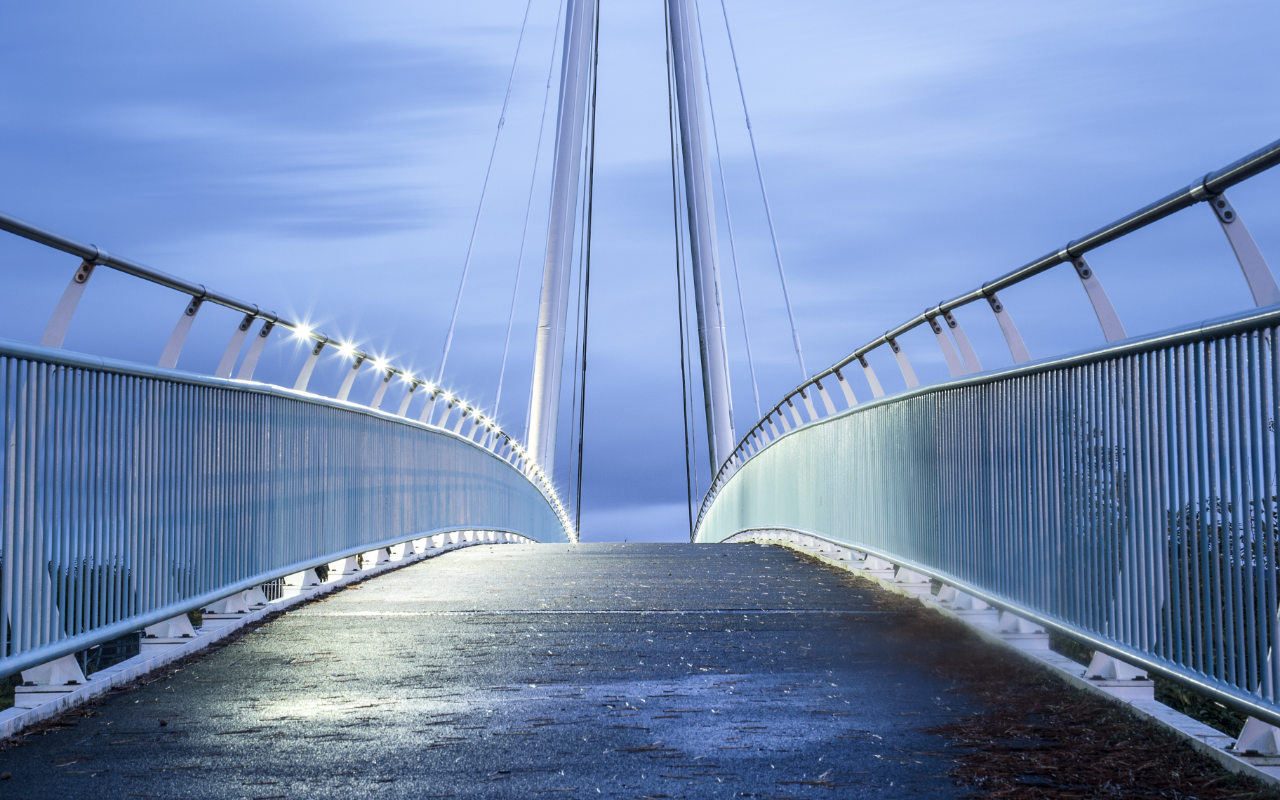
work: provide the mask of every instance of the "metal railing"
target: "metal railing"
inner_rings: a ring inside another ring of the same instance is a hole
[[[467,437],[388,413],[280,388],[93,358],[0,341],[0,418],[6,443],[0,461],[0,677],[103,642],[272,579],[319,564],[418,537],[454,530],[510,530],[539,541],[567,541],[573,533],[538,483],[498,455]]]
[[[859,407],[784,435],[745,464],[725,485],[701,522],[698,541],[721,541],[742,530],[775,528],[810,532],[876,553],[1092,644],[1095,648],[1200,689],[1267,722],[1280,723],[1280,616],[1280,508],[1276,495],[1280,466],[1280,352],[1280,310],[1274,309],[1094,352],[919,389]]]
[[[206,301],[244,314],[231,336],[214,374],[219,377],[251,380],[268,339],[276,327],[287,329],[311,346],[292,388],[306,392],[321,354],[329,346],[351,365],[335,396],[338,400],[347,401],[356,376],[366,363],[382,378],[368,406],[380,410],[394,379],[398,377],[405,386],[396,414],[406,418],[419,389],[426,398],[417,420],[476,440],[530,476],[541,488],[569,528],[569,516],[548,475],[530,457],[523,445],[503,431],[492,417],[447,390],[350,342],[331,337],[302,321],[292,320],[224,293],[110,253],[92,244],[85,244],[0,213],[0,230],[73,256],[81,260],[54,311],[39,344],[54,348],[61,348],[81,298],[96,267],[102,266],[187,295],[186,303],[160,356],[159,367],[175,368],[197,313]],[[255,321],[260,322],[256,336],[245,346]]]
[[[1200,202],[1206,202],[1227,237],[1258,308],[1280,303],[1280,287],[1239,215],[1225,195],[1225,190],[1280,163],[1280,141],[1276,141],[1162,198],[1029,263],[926,310],[854,350],[850,355],[810,378],[785,395],[740,440],[736,448],[720,466],[702,502],[695,530],[727,480],[758,452],[792,429],[840,412],[836,402],[853,409],[859,401],[844,371],[857,362],[875,399],[886,396],[879,379],[866,357],[874,350],[886,345],[894,356],[908,391],[921,385],[899,340],[903,334],[927,324],[939,345],[952,378],[982,372],[981,361],[952,311],[968,304],[985,301],[996,318],[1015,365],[1030,362],[1030,356],[1016,325],[998,293],[1059,265],[1070,265],[1080,280],[1108,343],[1126,339],[1125,327],[1084,254]],[[841,388],[838,397],[828,389],[833,382]]]

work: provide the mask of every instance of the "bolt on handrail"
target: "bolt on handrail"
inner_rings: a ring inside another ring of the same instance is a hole
[[[742,438],[718,469],[704,497],[694,529],[698,527],[721,485],[751,456],[752,441],[760,442],[756,451],[778,436],[769,434],[775,414],[782,424],[784,433],[803,423],[794,405],[799,399],[813,421],[819,418],[809,392],[816,389],[828,416],[836,412],[821,381],[832,377],[840,384],[850,408],[857,402],[842,372],[856,361],[865,372],[876,398],[884,394],[865,356],[886,343],[894,353],[910,389],[917,381],[896,339],[925,323],[933,328],[951,367],[950,341],[937,323],[940,317],[953,332],[962,351],[970,350],[968,341],[951,311],[977,301],[986,300],[997,317],[1017,364],[1029,360],[1023,344],[997,293],[1061,264],[1075,265],[1109,341],[1118,321],[1084,254],[1198,203],[1209,202],[1233,248],[1258,306],[1280,303],[1280,288],[1224,192],[1229,188],[1280,164],[1280,139],[1196,180],[1196,181],[1032,261],[949,300],[939,302],[861,346],[840,361],[810,377],[782,397]],[[784,408],[789,408],[796,423],[795,427],[786,419]]]
[[[314,343],[293,388],[305,392],[318,357],[326,345],[334,344],[340,354],[353,360],[349,379],[367,361],[384,377],[370,405],[379,409],[389,384],[397,375],[409,385],[396,416],[407,417],[408,402],[419,387],[425,388],[429,395],[419,421],[431,426],[437,400],[445,403],[444,415],[434,427],[449,430],[444,426],[456,406],[462,411],[452,432],[474,442],[479,432],[478,445],[498,455],[523,473],[539,487],[573,538],[577,538],[566,509],[545,471],[531,460],[526,449],[479,409],[403,367],[389,363],[387,359],[319,331],[303,321],[292,320],[235,297],[111,253],[95,245],[83,243],[0,212],[0,230],[82,259],[58,307],[41,344],[60,348],[80,296],[95,266],[102,266],[184,294],[191,298],[161,358],[161,366],[174,368],[192,319],[203,302],[210,302],[244,314],[219,367],[219,377],[230,377],[231,366],[255,320],[262,320],[257,341],[250,348],[237,379],[251,379],[263,342],[276,325],[289,329],[297,338]],[[346,380],[337,398],[345,401],[351,384]],[[469,416],[473,424],[464,435],[461,429]]]

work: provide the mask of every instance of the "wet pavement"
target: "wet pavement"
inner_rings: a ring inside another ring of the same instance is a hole
[[[948,798],[966,794],[946,775],[958,753],[946,739],[925,730],[980,709],[943,674],[950,643],[945,634],[915,629],[870,585],[780,548],[746,545],[620,544],[476,546],[402,569],[285,614],[160,680],[110,697],[90,710],[0,753],[0,798],[133,797],[297,798],[582,797],[728,798],[879,797]]]

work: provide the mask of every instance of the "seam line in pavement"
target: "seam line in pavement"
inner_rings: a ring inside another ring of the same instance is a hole
[[[819,609],[706,609],[686,610],[664,609],[606,609],[582,610],[560,609],[476,609],[472,610],[378,611],[317,611],[305,613],[309,617],[393,617],[503,615],[565,615],[570,616],[593,615],[660,616],[715,615],[818,615],[841,616],[881,616],[888,612],[853,610]]]

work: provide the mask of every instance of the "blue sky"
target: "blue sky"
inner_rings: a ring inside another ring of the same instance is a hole
[[[437,366],[525,3],[299,2],[17,4],[7,10],[0,36],[0,210],[282,312],[298,315],[430,374]],[[862,3],[732,1],[729,10],[808,365],[815,371],[925,307],[1020,265],[1280,136],[1279,10],[1266,2]],[[602,8],[584,539],[679,539],[686,535],[661,2],[622,0]],[[555,0],[534,0],[446,383],[482,405],[492,403],[556,15]],[[1132,335],[1244,309],[1249,295],[1208,209],[1196,208],[1090,256]],[[717,3],[702,0],[710,70],[762,400],[769,405],[798,380]],[[185,299],[100,270],[66,344],[68,348],[153,362]],[[1035,358],[1081,349],[1102,341],[1077,280],[1064,267],[1003,295]],[[0,243],[0,336],[35,342],[75,263],[8,237]],[[508,380],[498,419],[523,430],[541,258],[548,157],[541,166]],[[1280,254],[1279,175],[1264,175],[1230,193],[1265,253]],[[212,371],[237,315],[210,307],[202,311],[180,366]],[[725,279],[735,413],[744,429],[755,417],[731,280]],[[988,368],[1010,359],[985,306],[958,312]],[[921,378],[940,378],[946,370],[928,332],[917,331],[902,340]],[[301,354],[282,336],[267,353],[263,375],[293,376]],[[344,367],[329,357],[314,387],[335,388]],[[901,385],[891,361],[876,354],[885,385]],[[374,392],[369,376],[352,397]]]

